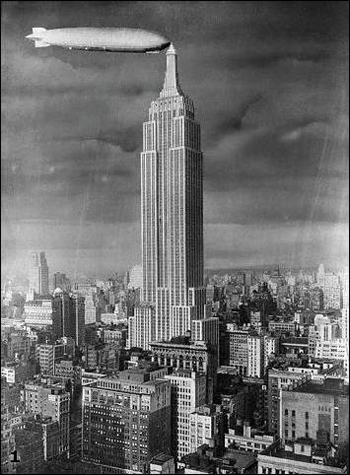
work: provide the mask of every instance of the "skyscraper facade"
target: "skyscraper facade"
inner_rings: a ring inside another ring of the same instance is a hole
[[[40,295],[47,295],[49,292],[49,271],[45,255],[45,252],[32,252],[30,256],[29,279],[29,289]]]
[[[171,400],[171,383],[162,378],[164,371],[140,370],[136,369],[120,372],[118,377],[101,379],[83,387],[83,450],[82,455],[84,461],[127,470],[119,473],[148,473],[148,465],[152,457],[162,452],[170,454]],[[103,473],[118,473],[106,471]]]
[[[143,125],[143,151],[141,155],[141,211],[142,233],[142,264],[143,272],[142,301],[154,305],[154,312],[148,312],[151,329],[149,333],[155,335],[155,340],[168,340],[175,336],[181,335],[191,328],[192,319],[205,318],[205,290],[203,286],[203,186],[202,155],[200,141],[200,125],[196,122],[193,103],[181,90],[178,79],[176,51],[171,44],[167,52],[167,65],[164,85],[159,98],[151,103],[148,120]]]
[[[34,415],[40,415],[43,417],[51,417],[53,421],[58,421],[59,432],[58,449],[60,455],[69,455],[69,437],[70,415],[70,394],[62,385],[58,384],[51,385],[41,384],[37,384],[27,383],[24,388],[24,400],[27,413]]]
[[[57,272],[55,272],[53,277],[54,289],[60,288],[61,289],[65,291],[69,291],[71,287],[71,286],[70,282],[65,273]]]
[[[77,294],[64,292],[60,289],[56,289],[53,295],[52,310],[53,337],[56,339],[63,337],[70,337],[74,339],[77,346],[82,345],[85,340],[85,319],[84,315],[85,311],[85,300],[83,296]]]
[[[206,396],[206,377],[204,373],[195,372],[188,369],[177,369],[171,374],[164,376],[164,378],[170,381],[172,394],[171,401],[171,445],[172,455],[179,460],[191,451],[191,446],[190,415],[199,407],[205,404]]]

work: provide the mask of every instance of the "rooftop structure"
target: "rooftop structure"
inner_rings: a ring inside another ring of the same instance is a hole
[[[258,474],[265,474],[289,473],[306,475],[329,474],[343,474],[347,473],[346,463],[335,463],[332,459],[334,452],[329,445],[321,446],[314,445],[310,439],[299,439],[293,443],[283,447],[279,441],[273,444],[267,449],[258,454]]]

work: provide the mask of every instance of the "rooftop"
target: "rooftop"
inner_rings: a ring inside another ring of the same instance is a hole
[[[301,385],[294,388],[294,391],[299,392],[305,393],[322,394],[329,394],[331,395],[338,394],[345,395],[343,396],[349,395],[349,386],[344,384],[344,380],[336,378],[326,378],[322,384],[314,383],[310,380]]]
[[[334,447],[329,443],[321,445],[315,444],[312,439],[304,438],[299,438],[295,444],[286,444],[285,448],[281,446],[281,442],[280,440],[270,446],[259,454],[258,457],[263,456],[267,456],[296,461],[298,462],[315,464],[322,458],[321,465],[327,467],[337,467],[336,473],[339,473],[339,469],[345,465],[345,462],[332,458],[332,452],[334,455]],[[309,449],[308,454],[302,454],[298,451],[301,449],[296,447],[299,445],[310,446]]]
[[[150,347],[162,347],[175,348],[198,349],[204,349],[204,350],[208,349],[208,343],[201,341],[197,341],[195,342],[190,339],[190,337],[185,336],[173,337],[170,341],[156,341],[150,342]]]
[[[162,453],[160,453],[151,459],[150,463],[158,464],[162,464],[174,458],[170,455]]]
[[[277,450],[271,450],[269,453],[268,450],[261,452],[262,455],[269,455],[274,457],[287,459],[291,460],[300,461],[306,463],[311,463],[311,456],[306,455],[296,454],[295,453],[291,451],[287,451],[282,448],[281,448]]]
[[[256,455],[253,453],[243,451],[239,450],[229,449],[228,451],[224,453],[223,458],[224,462],[226,460],[235,460],[235,466],[234,464],[235,469],[238,469],[238,473],[243,473],[239,471],[247,468],[256,462]]]
[[[307,346],[308,344],[308,337],[291,337],[293,338],[288,338],[283,340],[282,343],[282,345],[298,345]]]

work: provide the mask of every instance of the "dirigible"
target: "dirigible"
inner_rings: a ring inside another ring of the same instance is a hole
[[[94,51],[126,52],[135,53],[157,53],[170,45],[170,41],[156,33],[140,29],[132,28],[65,28],[48,30],[44,28],[32,28],[32,34],[26,36],[26,38],[33,40],[36,47],[58,46],[70,49]]]

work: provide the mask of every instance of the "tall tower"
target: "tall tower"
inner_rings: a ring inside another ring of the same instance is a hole
[[[45,255],[45,252],[32,252],[30,256],[29,282],[29,289],[40,295],[47,295],[49,292],[49,271]]]
[[[85,340],[85,298],[75,293],[67,293],[58,288],[55,291],[53,295],[52,310],[53,332],[54,340],[63,337],[70,337],[74,339],[77,346],[82,345]]]
[[[135,320],[130,322],[131,336],[131,345],[147,347],[148,340],[168,340],[174,336],[182,335],[191,328],[191,320],[205,317],[205,291],[203,284],[203,161],[200,142],[200,126],[195,120],[194,104],[182,91],[178,80],[177,53],[171,44],[166,55],[166,72],[163,88],[158,99],[151,103],[148,120],[143,125],[143,150],[141,154],[141,211],[142,233],[142,263],[143,271],[142,304],[135,312]],[[147,328],[148,337],[142,339],[141,335],[142,327]],[[132,336],[139,333],[139,344]]]

